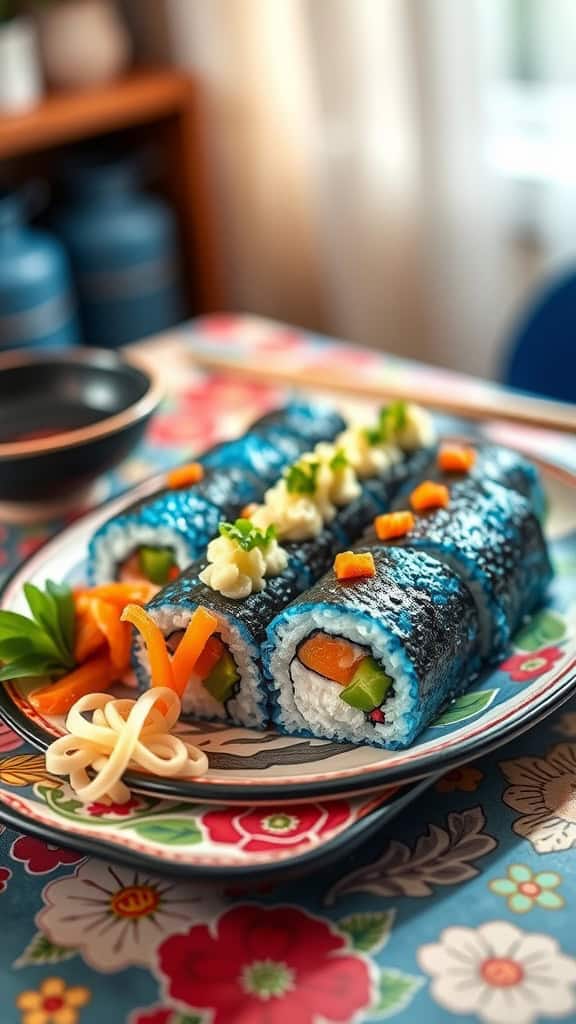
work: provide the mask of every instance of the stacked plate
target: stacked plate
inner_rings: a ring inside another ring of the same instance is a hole
[[[441,773],[504,744],[552,712],[572,694],[576,680],[576,476],[551,465],[540,464],[550,504],[548,527],[557,573],[548,606],[521,630],[510,657],[496,670],[474,682],[407,751],[390,751],[203,723],[181,726],[208,755],[210,770],[202,780],[162,780],[135,773],[126,779],[134,795],[125,805],[80,804],[66,785],[46,775],[43,752],[52,739],[64,731],[62,719],[40,717],[28,700],[29,684],[14,681],[0,690],[0,715],[25,743],[0,732],[0,817],[23,829],[94,854],[139,865],[161,864],[166,871],[191,875],[250,876],[311,867],[350,850],[396,814]],[[27,580],[42,586],[46,578],[82,582],[86,545],[94,529],[111,513],[110,505],[85,516],[56,537],[19,569],[3,589],[1,607],[24,612],[22,586]],[[140,495],[138,490],[121,499],[126,505]]]

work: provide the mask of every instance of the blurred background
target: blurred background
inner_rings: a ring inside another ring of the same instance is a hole
[[[204,312],[233,310],[261,314],[417,359],[487,377],[502,377],[510,337],[535,292],[552,273],[570,271],[576,249],[576,9],[573,0],[179,0],[45,0],[23,3],[0,0],[0,347],[34,343],[66,344],[80,339],[114,346]],[[29,253],[36,252],[36,278],[23,268]]]

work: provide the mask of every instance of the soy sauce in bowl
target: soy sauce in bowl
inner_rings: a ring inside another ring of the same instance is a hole
[[[0,501],[19,502],[51,499],[77,490],[123,459],[139,440],[161,397],[158,382],[131,357],[125,357],[116,352],[95,349],[83,350],[79,349],[60,354],[26,354],[8,353],[0,358]]]

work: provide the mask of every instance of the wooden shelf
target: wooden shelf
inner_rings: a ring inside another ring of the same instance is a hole
[[[165,190],[178,214],[182,237],[185,276],[191,311],[209,312],[225,308],[221,258],[217,250],[214,206],[207,169],[198,86],[190,76],[171,69],[150,69],[136,71],[104,87],[76,92],[50,94],[32,111],[24,115],[0,117],[0,160],[10,159],[149,123],[152,136],[161,149]]]
[[[0,159],[10,158],[41,149],[50,148],[126,127],[158,119],[176,112],[189,102],[192,85],[190,78],[180,73],[169,70],[149,70],[137,72],[104,87],[77,92],[57,93],[46,97],[39,106],[27,114],[15,116],[0,116]]]

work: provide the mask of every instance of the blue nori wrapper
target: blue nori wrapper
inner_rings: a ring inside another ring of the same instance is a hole
[[[276,481],[286,467],[298,459],[301,454],[309,448],[309,440],[295,436],[283,428],[271,428],[269,433],[263,434],[251,431],[239,438],[216,446],[198,460],[204,465],[216,469],[232,467],[254,473],[261,479],[266,488]]]
[[[177,534],[186,553],[186,565],[203,554],[208,542],[216,534],[219,521],[235,519],[247,503],[261,500],[267,487],[277,479],[285,468],[318,440],[329,440],[342,428],[343,422],[339,414],[324,407],[295,402],[268,414],[255,422],[252,429],[240,438],[217,445],[200,458],[206,470],[205,479],[191,488],[178,491],[163,490],[133,504],[104,524],[96,531],[89,545],[87,575],[91,584],[108,582],[118,567],[109,559],[98,557],[107,551],[109,530],[117,537],[120,530],[126,534],[126,548],[121,561],[131,553],[130,538],[135,529],[143,527],[150,531],[147,543],[153,543],[153,531],[158,528]]]
[[[473,480],[478,488],[482,488],[485,483],[495,483],[517,492],[528,500],[536,516],[540,519],[544,518],[546,507],[546,498],[537,467],[518,452],[498,445],[482,444],[473,444],[477,454],[475,463],[468,473],[448,473],[438,468],[437,461],[437,449],[428,453],[427,459],[422,461],[419,467],[413,470],[406,483],[399,491],[394,503],[395,508],[406,507],[410,491],[423,480],[430,479],[450,485]]]
[[[319,403],[311,403],[301,400],[294,400],[283,408],[266,414],[253,424],[251,429],[257,431],[266,430],[274,426],[280,426],[288,429],[295,434],[307,440],[309,447],[313,447],[318,442],[332,439],[346,428],[346,424],[341,414],[329,406]]]
[[[541,527],[528,501],[515,491],[487,481],[480,485],[472,479],[450,485],[450,503],[448,507],[428,511],[416,517],[414,528],[404,537],[387,544],[424,551],[456,568],[462,579],[472,586],[479,607],[480,621],[484,623],[482,645],[484,654],[496,662],[505,654],[513,634],[518,629],[524,617],[541,604],[553,575]]]
[[[281,731],[287,731],[283,709],[279,700],[281,691],[292,686],[287,670],[282,680],[271,676],[270,659],[278,644],[280,635],[317,609],[331,611],[334,616],[333,633],[346,637],[345,618],[349,616],[361,625],[372,629],[371,649],[376,661],[384,656],[398,658],[405,681],[408,706],[395,736],[385,740],[380,726],[366,721],[366,741],[396,749],[408,746],[447,701],[467,687],[479,667],[478,624],[475,606],[468,589],[450,569],[422,552],[372,546],[377,576],[348,583],[340,583],[331,569],[317,584],[287,607],[269,624],[262,652],[274,707],[274,719]],[[346,738],[337,726],[327,720],[323,736]],[[309,734],[302,715],[302,728],[296,731]],[[311,632],[318,627],[311,623]]]

